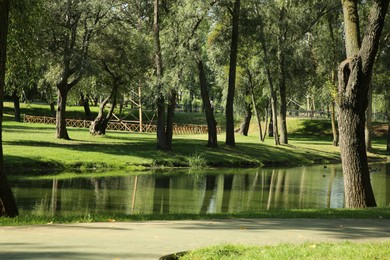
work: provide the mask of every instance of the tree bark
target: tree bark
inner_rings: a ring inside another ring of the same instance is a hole
[[[50,105],[50,110],[53,117],[56,117],[56,111],[55,106],[56,102],[52,102],[48,105]]]
[[[16,122],[20,122],[21,120],[20,103],[20,97],[19,97],[16,89],[14,89],[12,93],[12,95],[14,106],[14,119]]]
[[[339,65],[339,105],[340,109],[339,118],[340,146],[341,155],[344,178],[345,198],[345,207],[350,208],[375,207],[376,203],[371,185],[366,151],[364,130],[365,128],[365,114],[368,104],[368,98],[369,86],[371,81],[372,71],[384,23],[384,19],[389,5],[389,0],[374,1],[371,8],[365,37],[363,39],[361,46],[359,46],[359,28],[356,1],[342,0],[344,15],[344,24],[346,33],[345,38],[347,54],[347,59]]]
[[[263,52],[263,61],[267,78],[268,83],[270,88],[271,110],[271,118],[269,126],[269,135],[270,137],[274,137],[274,141],[275,145],[280,145],[280,142],[278,130],[277,109],[277,98],[276,91],[274,87],[272,75],[269,67],[269,63],[268,52],[264,34],[264,31],[263,24],[260,29],[260,35],[261,45]],[[272,125],[272,130],[271,128]]]
[[[9,15],[10,0],[1,0],[0,3],[0,217],[15,217],[19,214],[15,199],[13,195],[12,191],[9,185],[4,168],[4,160],[2,144],[2,133],[3,111],[4,89],[5,82],[6,62],[6,53],[7,39]]]
[[[61,139],[70,140],[70,138],[67,131],[66,124],[66,106],[68,91],[66,86],[60,87],[62,86],[58,86],[58,99],[57,103],[56,122],[56,138]]]
[[[278,38],[278,55],[279,77],[279,84],[280,106],[280,112],[279,116],[280,124],[280,136],[279,140],[281,144],[288,144],[287,121],[286,119],[287,115],[287,109],[286,86],[286,68],[285,59],[286,59],[284,47],[284,42],[286,38],[286,28],[284,27],[285,13],[286,11],[284,7],[280,11],[280,19],[281,23],[279,26],[280,34]]]
[[[160,38],[159,19],[160,14],[159,11],[159,0],[154,0],[154,23],[153,27],[154,35],[155,60],[157,83],[157,99],[156,103],[157,107],[157,149],[160,150],[165,151],[167,147],[166,146],[167,142],[165,132],[165,99],[162,92],[163,85],[162,84],[163,70],[163,66],[162,59]]]
[[[117,102],[117,98],[118,84],[116,80],[114,78],[113,88],[111,93],[110,96],[103,100],[101,104],[100,104],[98,116],[96,118],[91,124],[90,129],[90,134],[93,135],[105,135],[109,120],[111,119]],[[104,117],[104,109],[110,99],[112,99],[112,105],[106,117]]]
[[[252,116],[252,111],[253,107],[252,106],[252,102],[247,104],[246,103],[246,108],[244,120],[240,126],[239,134],[246,136],[248,136],[249,126],[250,128],[250,123]]]
[[[235,91],[236,71],[237,57],[238,47],[239,29],[240,7],[240,0],[235,0],[232,15],[232,33],[231,40],[230,59],[229,76],[228,91],[226,103],[226,139],[225,143],[230,146],[235,146],[234,117],[234,99]]]
[[[201,96],[205,110],[206,119],[208,127],[208,141],[207,146],[212,148],[216,148],[218,146],[217,139],[217,123],[215,119],[212,106],[210,101],[206,75],[203,63],[201,60],[198,60],[197,63],[199,80],[200,84]]]

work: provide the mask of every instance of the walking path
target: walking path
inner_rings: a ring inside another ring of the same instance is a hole
[[[121,223],[117,222],[59,225],[48,225],[13,227],[0,227],[0,259],[158,259],[162,256],[178,252],[225,243],[256,245],[273,245],[281,243],[297,243],[325,241],[329,242],[342,241],[363,242],[390,241],[390,219],[365,220],[333,219],[236,219],[234,220],[171,221],[154,221]]]

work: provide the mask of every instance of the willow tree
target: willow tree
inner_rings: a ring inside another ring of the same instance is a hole
[[[11,189],[8,183],[4,168],[4,164],[2,144],[2,132],[3,110],[4,89],[6,57],[7,39],[9,16],[10,1],[6,0],[0,0],[0,217],[3,216],[14,217],[18,215],[18,211],[14,197]]]
[[[380,0],[372,1],[368,22],[363,40],[361,42],[359,26],[358,0],[341,0],[342,4],[344,16],[345,43],[347,59],[340,64],[339,69],[339,85],[338,89],[339,117],[340,147],[343,171],[344,175],[345,201],[346,208],[371,207],[375,207],[376,203],[370,180],[366,150],[365,141],[365,114],[368,104],[368,96],[371,80],[373,67],[386,14],[390,0]]]
[[[56,84],[58,95],[56,117],[56,138],[63,139],[70,139],[66,127],[66,105],[68,97],[68,93],[78,84],[82,77],[88,56],[90,44],[103,19],[109,12],[114,10],[110,1],[96,1],[92,0],[86,1],[75,1],[68,0],[64,1],[48,1],[45,7],[48,14],[50,23],[47,27],[48,49],[50,59],[50,70],[57,76]]]

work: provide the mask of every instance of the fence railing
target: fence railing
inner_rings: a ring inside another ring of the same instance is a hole
[[[178,124],[174,124],[173,133],[176,135],[204,134],[208,134],[208,128],[206,125]],[[134,121],[110,121],[107,126],[107,130],[118,131],[136,132],[140,132],[141,127],[139,123],[135,123]],[[24,122],[29,123],[52,124],[56,124],[56,118],[54,117],[38,116],[24,115]],[[91,120],[71,119],[66,119],[66,124],[68,127],[83,128],[89,128],[92,122]],[[143,124],[142,127],[142,132],[157,132],[157,126],[150,124]],[[221,132],[221,128],[217,126],[217,132],[220,133]]]

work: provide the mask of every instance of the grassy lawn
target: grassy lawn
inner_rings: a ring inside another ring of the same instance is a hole
[[[168,221],[177,220],[193,220],[226,219],[258,219],[262,218],[285,219],[298,218],[311,219],[331,219],[336,218],[359,219],[390,219],[390,211],[388,207],[383,208],[349,209],[277,209],[265,210],[261,212],[235,213],[201,214],[143,214],[121,215],[100,215],[89,214],[81,216],[72,215],[50,216],[43,216],[27,215],[14,218],[0,218],[0,226],[11,226],[47,224],[89,223],[100,222],[118,222],[141,221],[164,220]]]
[[[17,169],[46,169],[51,171],[99,169],[123,169],[140,170],[153,167],[188,167],[193,159],[202,160],[208,167],[250,167],[273,166],[292,166],[339,162],[339,148],[331,145],[331,136],[329,132],[330,123],[325,120],[310,120],[288,119],[290,134],[289,145],[275,146],[272,138],[267,138],[264,143],[259,142],[256,128],[252,126],[249,137],[236,135],[236,148],[231,148],[224,144],[225,133],[218,135],[219,143],[219,149],[210,149],[206,147],[207,135],[178,135],[174,136],[172,152],[165,153],[156,150],[156,135],[152,133],[134,133],[109,131],[104,137],[95,137],[90,135],[88,129],[83,129],[67,127],[72,141],[54,139],[55,125],[21,123],[12,121],[12,115],[7,113],[3,127],[3,146],[6,166],[8,170]],[[378,137],[374,142],[374,153],[369,154],[370,160],[385,160],[389,158],[385,151],[385,137]],[[197,114],[177,115],[182,123],[191,122],[202,123],[201,114]],[[25,112],[48,114],[47,109],[41,105],[31,105],[24,107]],[[82,107],[70,107],[71,115],[76,116],[82,112]],[[13,112],[6,103],[6,111]]]
[[[184,260],[209,259],[294,259],[343,259],[347,260],[352,259],[365,259],[369,260],[374,259],[389,259],[390,255],[390,242],[370,243],[360,243],[345,242],[341,243],[307,243],[299,245],[283,244],[275,246],[265,246],[261,247],[238,245],[225,245],[217,246],[196,250],[178,258]]]

